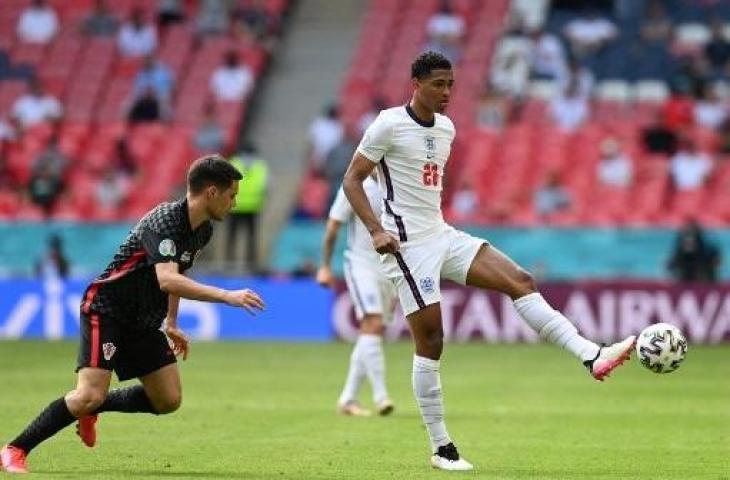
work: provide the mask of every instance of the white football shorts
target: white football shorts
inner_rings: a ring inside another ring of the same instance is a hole
[[[400,249],[396,254],[381,255],[381,261],[384,267],[386,276],[395,283],[404,315],[408,315],[430,305],[441,301],[440,286],[440,279],[448,279],[460,284],[465,285],[468,271],[481,246],[489,243],[483,240],[448,226],[444,231],[421,240],[409,241],[401,244]]]
[[[356,315],[359,321],[365,314],[380,314],[384,323],[389,323],[392,319],[394,307],[398,297],[394,284],[385,276],[382,266],[377,259],[364,259],[356,256],[346,255],[343,266],[349,294],[355,307]]]

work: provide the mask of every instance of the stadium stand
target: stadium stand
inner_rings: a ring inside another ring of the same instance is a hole
[[[466,34],[455,70],[457,82],[448,112],[457,127],[457,140],[452,154],[449,181],[443,196],[448,220],[469,224],[530,226],[545,224],[560,226],[679,226],[690,216],[711,227],[727,225],[729,199],[727,146],[729,85],[726,70],[730,53],[730,4],[722,1],[699,4],[688,0],[605,2],[606,8],[580,8],[583,2],[557,1],[525,2],[520,0],[487,2],[464,0],[447,2],[466,22]],[[340,118],[344,125],[356,124],[377,97],[389,105],[407,102],[409,95],[408,67],[414,55],[426,48],[426,26],[441,1],[374,0],[362,24],[361,39],[340,93]],[[619,188],[601,184],[598,173],[602,141],[617,141],[632,170],[630,184]],[[569,207],[545,218],[535,214],[534,193],[550,175],[558,175],[570,198]],[[329,186],[315,169],[304,179],[299,212],[316,219],[326,213]],[[454,194],[465,188],[474,189],[479,208],[465,215],[451,204]],[[694,144],[693,157],[709,157],[711,168],[706,172],[694,162],[687,168],[676,167],[684,145]],[[656,128],[675,138],[663,152],[653,151]],[[689,191],[678,188],[677,172],[683,175],[699,175],[697,188]]]
[[[267,19],[270,33],[247,27],[254,2],[240,2],[240,11],[231,13],[230,26],[218,35],[199,33],[196,20],[206,6],[195,1],[184,1],[183,21],[156,25],[157,2],[118,0],[105,2],[108,13],[121,24],[137,9],[159,38],[156,57],[169,71],[175,81],[170,99],[156,98],[160,121],[134,123],[127,121],[128,112],[140,95],[134,91],[135,81],[145,62],[144,58],[124,56],[120,52],[116,35],[91,34],[82,27],[96,4],[93,0],[56,0],[47,2],[58,16],[60,28],[50,41],[44,44],[23,42],[15,34],[18,20],[31,3],[27,0],[6,0],[0,10],[0,121],[9,133],[0,137],[0,170],[6,178],[0,184],[0,220],[60,220],[111,221],[136,219],[156,202],[171,197],[190,161],[197,153],[193,141],[195,132],[204,120],[206,112],[215,111],[227,148],[233,148],[245,116],[250,94],[239,100],[216,100],[211,91],[211,77],[227,52],[236,52],[243,66],[258,80],[270,59],[271,43],[268,33],[275,36],[289,5],[288,0],[267,0],[257,18]],[[70,160],[61,176],[65,189],[48,215],[27,199],[26,188],[34,170],[34,160],[52,137],[57,138],[61,152]],[[14,106],[26,93],[31,79],[37,80],[44,92],[61,101],[63,113],[60,118],[21,128],[14,121]],[[118,168],[118,145],[121,140],[126,146],[126,156],[137,166],[117,183],[105,178],[107,170]],[[99,200],[111,184],[135,193],[105,205]],[[140,106],[140,113],[150,114],[149,105]]]

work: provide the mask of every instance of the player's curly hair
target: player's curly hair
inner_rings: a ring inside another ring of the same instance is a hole
[[[451,61],[443,55],[437,52],[431,51],[427,51],[420,54],[413,62],[411,66],[411,78],[423,79],[427,76],[434,70],[440,69],[451,70],[452,68]]]
[[[229,162],[220,155],[214,154],[204,156],[194,161],[188,172],[188,188],[192,194],[196,194],[202,192],[207,186],[212,185],[216,186],[219,190],[225,190],[229,188],[234,180],[240,180],[243,178],[241,173]]]

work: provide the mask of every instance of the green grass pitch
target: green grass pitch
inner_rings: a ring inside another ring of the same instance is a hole
[[[351,346],[343,344],[194,343],[189,360],[182,365],[184,398],[181,410],[169,416],[104,414],[98,424],[99,440],[96,449],[84,448],[70,427],[39,447],[28,459],[36,478],[345,479],[432,479],[450,477],[501,479],[730,479],[730,347],[691,347],[686,362],[676,373],[655,376],[633,359],[604,383],[595,382],[570,355],[550,346],[447,345],[442,365],[447,425],[463,456],[475,464],[475,471],[464,474],[434,471],[428,466],[429,447],[410,388],[411,348],[407,343],[387,345],[388,384],[397,409],[391,418],[346,418],[335,415],[334,404],[342,384]],[[76,343],[32,342],[0,342],[0,441],[7,441],[47,404],[73,386]],[[364,390],[363,400],[368,404],[369,392]]]

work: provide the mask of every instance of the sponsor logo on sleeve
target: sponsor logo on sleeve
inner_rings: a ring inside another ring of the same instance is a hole
[[[176,245],[172,239],[165,239],[160,242],[159,247],[159,253],[163,256],[174,257],[176,253]]]

